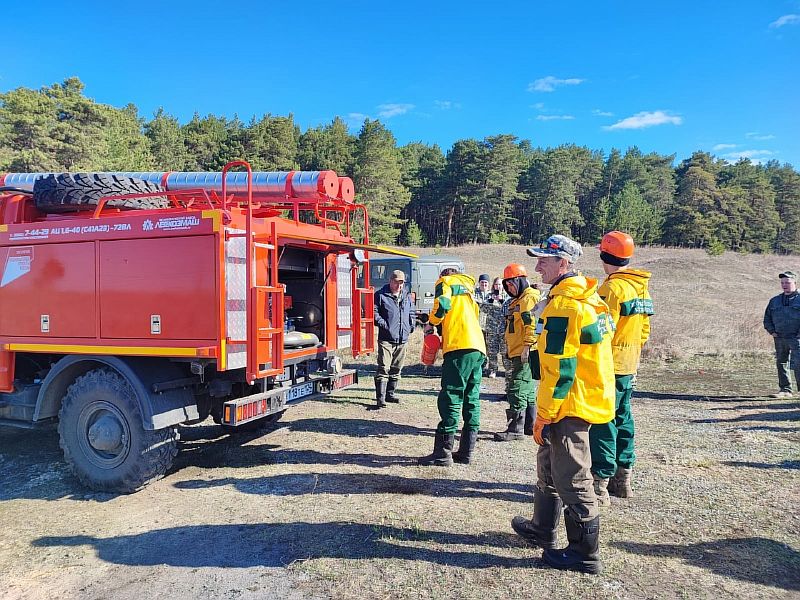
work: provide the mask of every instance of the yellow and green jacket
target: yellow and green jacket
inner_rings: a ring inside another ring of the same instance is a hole
[[[477,350],[486,355],[484,336],[479,324],[479,306],[473,296],[475,281],[471,276],[463,274],[455,274],[441,277],[436,281],[434,305],[428,320],[434,326],[442,325],[442,354],[457,350]]]
[[[507,346],[507,353],[509,358],[520,357],[524,345],[533,346],[536,340],[535,325],[533,318],[533,311],[535,304],[541,299],[541,293],[536,289],[528,287],[516,298],[509,304],[506,320],[505,339]]]
[[[538,336],[533,369],[541,374],[537,398],[537,411],[540,416],[555,422],[567,417],[577,417],[593,424],[608,423],[615,415],[615,384],[611,343],[614,325],[607,306],[597,293],[597,280],[574,274],[563,279],[550,289],[548,303],[536,325]]]
[[[611,274],[598,289],[598,293],[608,306],[616,327],[612,342],[615,374],[626,375],[637,373],[642,348],[650,336],[650,317],[654,314],[653,303],[648,290],[648,285],[651,274],[646,271],[625,268]]]

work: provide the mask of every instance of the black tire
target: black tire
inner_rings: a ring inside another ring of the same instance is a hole
[[[80,377],[68,388],[59,413],[59,427],[60,443],[65,459],[72,471],[82,484],[97,491],[121,493],[131,493],[152,481],[164,476],[177,453],[178,432],[175,426],[153,431],[145,430],[135,392],[128,382],[116,372],[108,369],[96,369]]]
[[[115,195],[164,191],[160,185],[140,179],[102,173],[50,174],[35,181],[33,193],[35,206],[41,211],[47,213],[60,213],[91,209],[97,206],[101,198]],[[124,209],[150,209],[167,207],[171,204],[165,196],[158,196],[114,201],[105,204],[110,207]]]

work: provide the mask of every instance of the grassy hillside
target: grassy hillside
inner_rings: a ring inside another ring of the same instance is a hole
[[[646,349],[650,357],[677,358],[700,354],[728,355],[756,352],[772,351],[771,340],[762,327],[763,311],[770,297],[781,292],[777,276],[780,271],[790,269],[800,273],[800,257],[789,256],[741,254],[727,252],[720,256],[710,256],[701,250],[654,247],[638,249],[632,265],[652,272],[651,293],[654,299],[657,314],[653,319],[653,331],[651,341]],[[501,275],[503,267],[510,262],[520,262],[526,266],[532,279],[538,281],[538,276],[533,270],[536,261],[527,255],[523,246],[509,245],[471,245],[442,249],[440,253],[458,256],[464,261],[468,272],[476,277],[482,273],[489,273],[492,277]],[[586,247],[578,266],[586,275],[603,279],[598,249]],[[410,248],[421,255],[434,253],[432,248]]]

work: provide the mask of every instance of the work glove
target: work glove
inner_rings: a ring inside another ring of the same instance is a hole
[[[421,323],[424,324],[428,322],[429,320],[429,315],[425,313],[418,313],[416,316],[416,320]]]
[[[552,420],[543,418],[537,414],[534,424],[533,436],[536,443],[541,446],[545,445],[549,443],[549,439],[547,439],[549,435],[549,426],[552,422]]]
[[[427,335],[431,333],[434,333],[434,327],[429,323],[425,323],[424,327],[423,328],[423,332],[426,336]]]
[[[530,350],[530,346],[525,345],[527,346],[523,346],[520,357],[522,364],[525,365],[529,360]]]

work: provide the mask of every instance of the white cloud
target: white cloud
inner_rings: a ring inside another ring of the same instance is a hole
[[[727,153],[722,156],[725,160],[732,163],[742,159],[749,159],[754,163],[758,164],[767,160],[776,153],[768,150],[743,150],[734,152]]]
[[[553,92],[557,87],[569,85],[577,85],[584,82],[586,80],[577,78],[560,79],[553,76],[548,76],[536,80],[528,85],[527,91],[532,92]]]
[[[607,111],[603,111],[598,109],[594,109],[592,112],[593,115],[600,117],[610,117],[614,116],[614,113]]]
[[[447,100],[445,101],[439,100],[435,100],[434,103],[439,109],[443,110],[460,109],[462,104]]]
[[[760,141],[770,140],[775,138],[775,136],[771,134],[761,134],[757,132],[749,132],[744,135],[748,139]]]
[[[378,106],[378,116],[381,118],[388,119],[392,117],[406,114],[416,106],[412,104],[406,104],[390,103],[388,104],[382,104]]]
[[[779,28],[788,25],[795,25],[800,24],[800,15],[796,14],[788,14],[780,17],[775,21],[769,24],[769,28]]]
[[[545,104],[542,102],[541,102],[531,105],[531,108],[533,108],[537,110],[542,110],[545,108]]]
[[[546,121],[559,120],[574,120],[575,117],[571,115],[537,115],[536,120]]]
[[[350,121],[358,121],[360,122],[365,120],[366,119],[370,118],[369,115],[363,114],[364,113],[351,112],[353,113],[348,113],[346,118]]]
[[[732,149],[737,147],[737,144],[719,143],[721,144],[717,144],[711,149],[714,151],[719,151],[728,149]]]
[[[680,125],[683,121],[682,117],[667,114],[665,111],[655,111],[653,112],[640,112],[630,117],[625,118],[610,126],[607,126],[602,129],[609,130],[632,129],[641,129],[654,126],[666,124]]]

